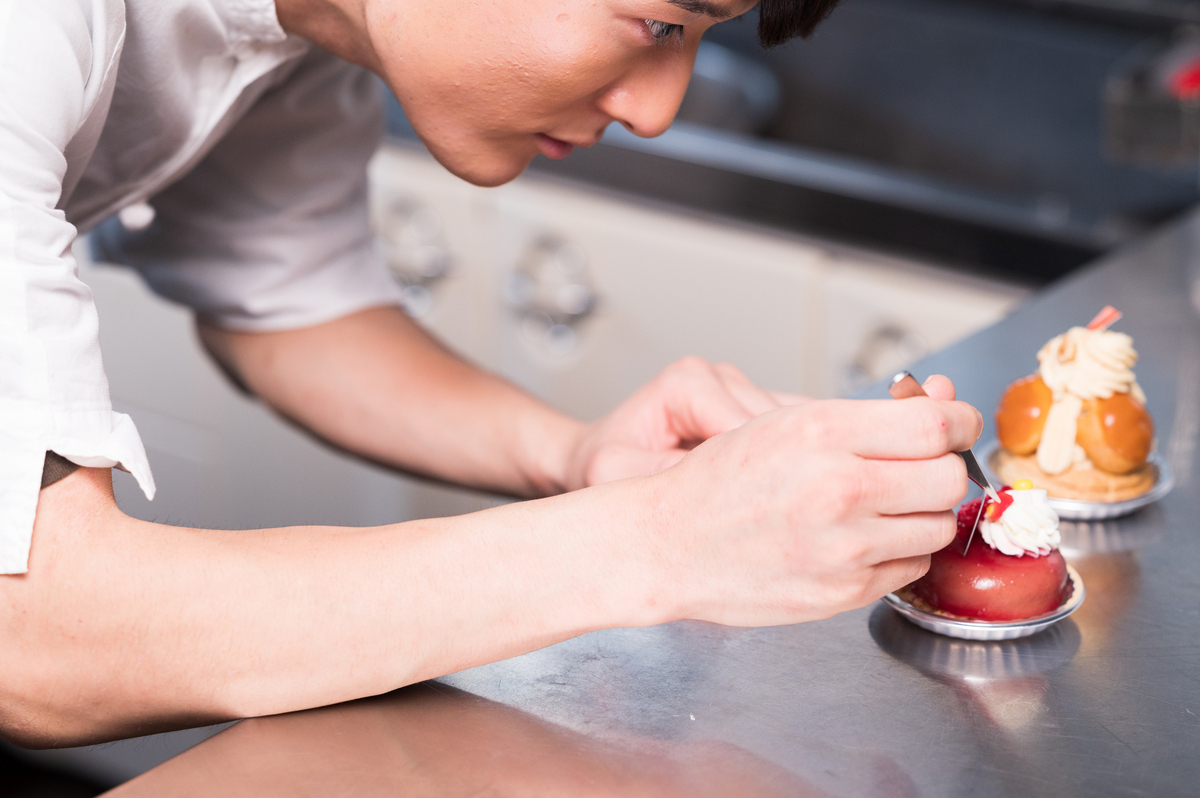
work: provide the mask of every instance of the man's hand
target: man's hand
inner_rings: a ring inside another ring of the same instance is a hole
[[[689,357],[675,362],[608,415],[582,429],[573,452],[567,459],[566,488],[571,490],[630,477],[657,473],[677,463],[695,446],[712,437],[741,426],[754,417],[782,406],[801,404],[812,400],[803,397],[760,389],[732,364],[711,364],[699,358]]]
[[[871,401],[816,401],[763,414],[727,435],[720,435],[697,447],[674,467],[652,478],[653,490],[647,547],[671,559],[664,569],[663,593],[684,600],[678,615],[735,625],[765,625],[813,620],[862,606],[926,573],[930,553],[944,547],[955,535],[953,508],[967,493],[965,466],[953,452],[971,447],[982,430],[982,418],[973,407],[953,400],[953,386],[941,376],[927,381],[926,390],[935,398]]]

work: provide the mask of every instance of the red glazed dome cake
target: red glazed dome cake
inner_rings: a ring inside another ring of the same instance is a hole
[[[897,594],[920,609],[962,619],[989,621],[1014,621],[1036,617],[1056,610],[1070,598],[1073,590],[1064,558],[1059,551],[1058,516],[1048,504],[1046,490],[1035,489],[1027,479],[1000,490],[998,503],[985,496],[964,504],[958,514],[958,533],[950,545],[932,555],[929,573]],[[980,522],[973,540],[970,535],[978,517]]]

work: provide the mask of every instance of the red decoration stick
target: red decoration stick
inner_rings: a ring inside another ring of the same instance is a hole
[[[1111,305],[1107,305],[1099,312],[1087,326],[1087,329],[1093,331],[1100,331],[1104,330],[1122,318],[1123,314]]]

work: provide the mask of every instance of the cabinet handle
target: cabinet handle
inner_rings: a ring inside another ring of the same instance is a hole
[[[390,205],[376,224],[376,246],[403,289],[404,307],[410,316],[420,319],[432,309],[434,302],[432,287],[450,272],[453,264],[453,257],[445,237],[441,218],[433,209],[410,200],[398,200]]]
[[[925,338],[918,333],[898,324],[889,322],[879,325],[864,337],[850,364],[846,366],[841,375],[841,394],[848,395],[903,368],[929,353],[930,348]]]
[[[503,284],[503,299],[522,318],[525,328],[553,354],[564,355],[573,350],[577,342],[578,324],[595,310],[599,298],[588,269],[586,255],[579,246],[548,235],[537,240],[526,250]]]

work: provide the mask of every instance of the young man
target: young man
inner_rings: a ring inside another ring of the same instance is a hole
[[[676,364],[600,422],[584,426],[452,356],[405,317],[386,271],[371,250],[365,210],[365,165],[381,132],[379,98],[364,67],[388,81],[428,149],[452,172],[478,184],[495,185],[517,176],[538,151],[555,158],[595,142],[613,120],[644,136],[662,133],[683,97],[698,39],[710,25],[751,9],[747,0],[142,0],[0,0],[0,573],[0,735],[23,745],[64,745],[343,701],[538,648],[589,630],[692,618],[742,625],[794,623],[858,607],[916,578],[955,531],[949,510],[967,490],[958,451],[972,445],[983,423],[941,377],[927,386],[936,399],[869,403],[807,401],[763,392],[732,367],[689,360]],[[301,528],[232,532],[178,528],[130,519],[112,501],[110,467],[126,467],[151,494],[150,470],[132,421],[111,411],[98,348],[94,308],[69,253],[76,232],[148,197],[157,211],[153,224],[135,234],[108,223],[96,235],[108,255],[138,268],[156,291],[194,307],[202,339],[214,357],[272,407],[338,446],[412,472],[537,500],[465,516],[365,529]],[[763,0],[762,33],[768,44],[811,30],[835,0]]]

